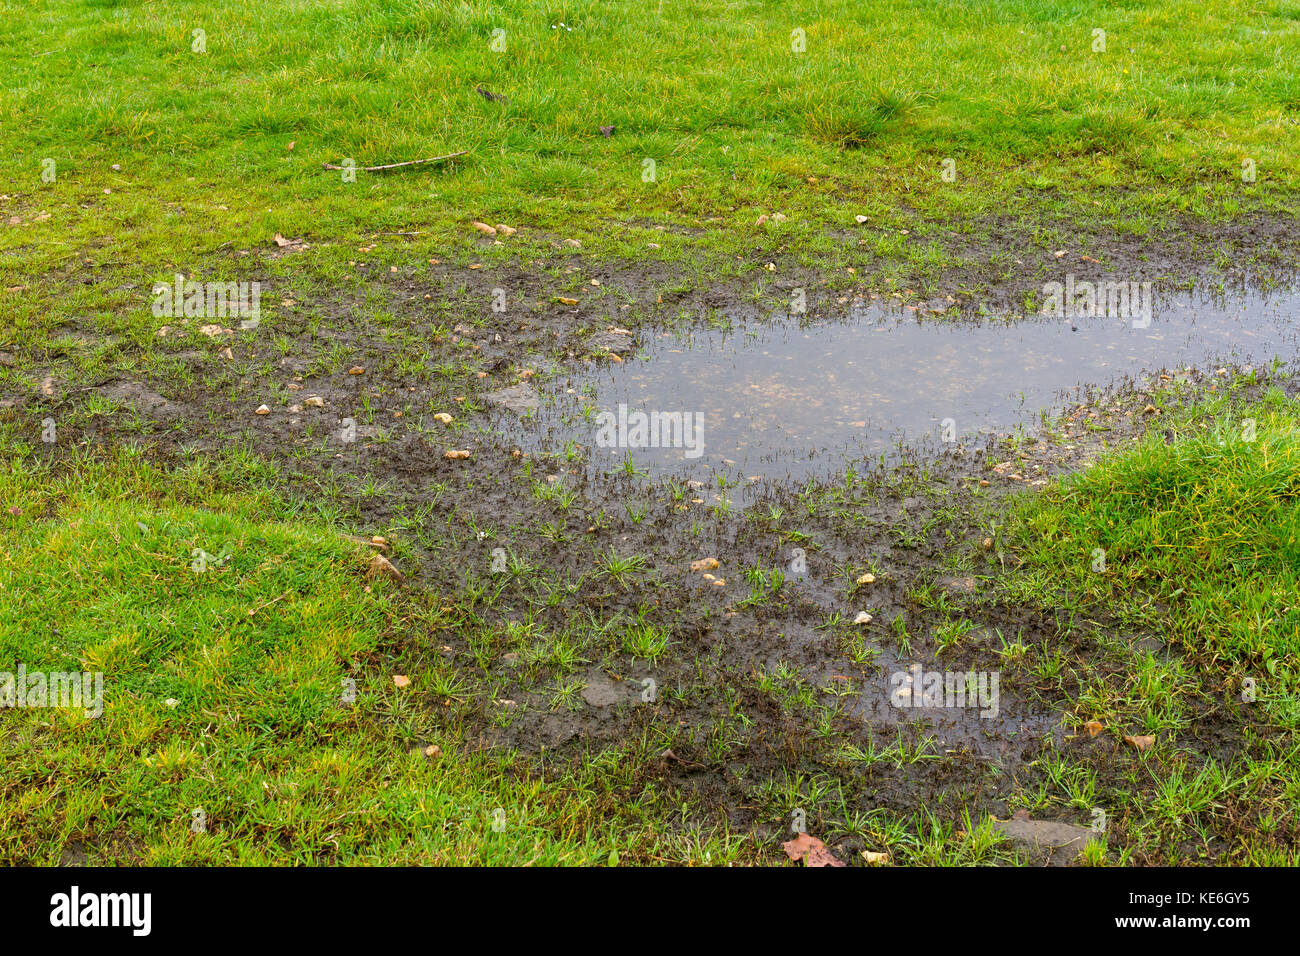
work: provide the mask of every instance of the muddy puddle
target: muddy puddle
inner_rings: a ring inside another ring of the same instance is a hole
[[[623,363],[601,361],[544,385],[540,408],[517,424],[509,415],[501,418],[509,435],[526,446],[559,450],[574,441],[589,451],[592,473],[612,472],[628,463],[652,477],[676,476],[715,485],[721,473],[744,490],[777,480],[836,474],[848,460],[889,458],[899,447],[966,443],[1032,426],[1045,411],[1056,411],[1086,388],[1188,367],[1261,364],[1295,358],[1300,324],[1300,290],[1213,297],[1186,293],[1154,303],[1146,314],[1133,317],[1036,317],[1019,321],[957,321],[870,306],[858,308],[841,321],[802,326],[790,319],[738,325],[726,331],[642,334]]]

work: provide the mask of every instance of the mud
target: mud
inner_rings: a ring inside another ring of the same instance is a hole
[[[362,291],[315,285],[289,290],[282,275],[268,273],[266,298],[294,297],[264,328],[208,338],[185,324],[142,348],[117,342],[89,380],[72,356],[2,342],[13,363],[0,373],[0,416],[20,423],[39,454],[55,459],[134,440],[164,465],[240,447],[277,464],[282,492],[333,510],[350,530],[396,541],[394,560],[409,579],[410,620],[394,629],[388,652],[409,668],[450,666],[465,689],[424,703],[443,730],[469,747],[518,749],[534,772],[609,750],[636,767],[636,786],[679,794],[700,824],[724,822],[774,846],[793,806],[811,806],[810,829],[837,812],[1012,816],[1014,790],[1043,782],[1042,755],[1067,752],[1116,785],[1127,778],[1129,759],[1070,729],[1071,698],[1053,681],[1021,678],[1001,685],[995,717],[976,707],[897,707],[890,696],[908,668],[977,674],[999,670],[1003,645],[1014,642],[1121,669],[1129,652],[1063,620],[1056,610],[1001,599],[992,585],[1016,562],[991,532],[1006,501],[1160,424],[1142,412],[1152,394],[1214,386],[1217,363],[1294,359],[1294,295],[1274,310],[1170,306],[1157,317],[1158,341],[1100,325],[1074,332],[1059,324],[980,320],[969,297],[953,296],[953,314],[918,323],[905,304],[837,325],[824,313],[872,293],[812,288],[813,314],[795,329],[778,308],[738,308],[735,286],[665,296],[665,276],[635,264],[592,263],[569,255],[488,270],[412,267],[412,275],[378,276]],[[718,388],[735,393],[717,407],[700,478],[632,456],[630,469],[595,468],[573,402],[705,405]],[[1206,706],[1179,742],[1196,755],[1237,756],[1269,741],[1242,742],[1249,718]],[[600,290],[573,307],[556,302],[555,273]],[[961,422],[958,442],[922,442],[942,417]],[[491,289],[510,288],[511,311],[491,313]],[[986,301],[1023,302],[1023,287],[1002,287]],[[870,846],[859,833],[836,844],[846,857]],[[1057,808],[1058,823],[1089,824],[1079,809]],[[40,441],[43,418],[59,422],[58,442]],[[1126,265],[1139,253],[1117,246],[1109,261]],[[690,569],[706,556],[719,560],[709,573]],[[610,554],[641,563],[611,571]],[[1244,332],[1259,333],[1258,348],[1242,349]],[[1103,618],[1101,633],[1129,637]],[[494,572],[499,547],[512,564]],[[730,508],[739,487],[748,507]],[[94,334],[72,320],[68,334]]]

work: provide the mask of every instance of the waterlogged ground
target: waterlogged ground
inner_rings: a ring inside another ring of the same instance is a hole
[[[752,498],[755,482],[832,476],[851,459],[893,459],[901,445],[968,443],[1029,428],[1090,388],[1133,380],[1148,372],[1170,371],[1185,379],[1183,368],[1260,365],[1295,354],[1300,325],[1300,292],[1284,291],[1210,295],[1190,293],[1164,297],[1147,317],[1031,318],[1015,322],[912,311],[870,304],[852,309],[846,318],[801,325],[788,315],[774,320],[740,322],[728,330],[648,331],[622,363],[595,363],[584,373],[556,379],[540,410],[517,433],[533,448],[573,440],[590,449],[592,468],[607,471],[629,461],[653,477],[669,475],[713,484],[718,474],[739,482],[738,503]],[[670,449],[625,430],[620,444],[601,435],[600,412],[617,416],[622,405],[627,416],[667,413],[693,424]]]
[[[1297,296],[1290,292],[1161,298],[1146,328],[1111,319],[1010,321],[985,315],[968,299],[941,315],[921,308],[821,311],[801,328],[780,310],[656,307],[670,292],[638,285],[638,273],[567,258],[559,289],[543,273],[405,264],[358,290],[268,281],[268,312],[256,329],[207,334],[182,317],[127,331],[70,322],[0,351],[0,423],[50,463],[131,444],[160,466],[190,476],[244,469],[299,503],[303,513],[364,539],[381,534],[405,579],[404,608],[373,655],[350,662],[403,747],[517,757],[520,780],[600,767],[597,801],[612,814],[669,801],[677,822],[662,831],[674,847],[644,860],[683,859],[702,832],[744,833],[758,859],[777,861],[795,810],[846,859],[887,846],[900,862],[1042,860],[1042,853],[995,840],[986,822],[1026,810],[1037,820],[1087,828],[1097,807],[1109,814],[1108,859],[1129,862],[1264,858],[1296,835],[1294,816],[1261,833],[1245,823],[1283,800],[1269,757],[1287,737],[1256,714],[1222,706],[1221,688],[1191,689],[1182,650],[1108,605],[1086,609],[1043,577],[1018,578],[1016,544],[1003,538],[1008,500],[1176,418],[1197,395],[1294,389],[1272,360],[1294,361]],[[594,447],[598,413],[618,407],[703,414],[704,453],[692,461],[678,450]],[[988,706],[898,707],[897,679],[915,669],[999,679],[995,713]],[[1193,816],[1156,810],[1168,774],[1198,775],[1210,763],[1261,768],[1254,788],[1228,787]],[[492,289],[509,286],[527,306],[501,316],[491,310]],[[1135,754],[1122,738],[1153,729],[1161,738],[1154,754]],[[1106,700],[1107,733],[1095,737],[1082,727]],[[90,834],[91,859],[114,859],[103,841]],[[554,295],[599,288],[573,307]],[[723,305],[740,297],[724,289],[708,294]],[[393,689],[393,673],[410,676],[407,692]],[[41,440],[46,421],[57,425],[57,441]],[[534,825],[563,829],[553,813]],[[224,542],[192,541],[214,554]]]

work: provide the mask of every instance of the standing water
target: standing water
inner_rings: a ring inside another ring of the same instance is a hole
[[[598,363],[558,385],[523,437],[554,448],[570,439],[586,447],[595,471],[612,471],[628,460],[652,476],[676,475],[706,481],[716,472],[772,479],[834,473],[850,458],[881,455],[902,441],[961,440],[1030,424],[1043,410],[1060,410],[1068,394],[1080,388],[1188,366],[1260,364],[1295,358],[1300,320],[1300,291],[1214,300],[1189,293],[1172,298],[1144,319],[1032,317],[1018,322],[974,323],[904,317],[875,308],[860,311],[848,321],[803,327],[791,321],[744,324],[726,331],[641,334],[639,351],[622,364]]]

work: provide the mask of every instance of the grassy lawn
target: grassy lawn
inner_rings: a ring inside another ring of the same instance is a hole
[[[269,7],[244,0],[223,5],[6,2],[0,50],[9,65],[0,119],[5,130],[6,213],[22,225],[0,233],[6,279],[33,279],[83,249],[98,263],[186,263],[227,243],[266,245],[276,232],[324,243],[396,231],[420,231],[430,250],[468,243],[470,219],[521,227],[518,247],[537,237],[577,237],[591,255],[706,261],[716,271],[755,268],[777,253],[830,269],[865,255],[942,266],[949,255],[934,238],[936,227],[979,233],[1011,224],[1051,246],[1066,228],[1099,221],[1123,234],[1151,237],[1182,216],[1217,219],[1252,210],[1291,209],[1300,174],[1296,63],[1300,61],[1300,6],[1292,1],[1124,4],[1093,2],[830,2],[814,4],[297,2]],[[358,175],[354,184],[320,167],[350,159],[364,167],[442,155],[469,150],[451,165]],[[755,230],[757,216],[777,211],[788,218]],[[46,159],[54,160],[55,181],[41,180]],[[1242,163],[1254,161],[1254,182],[1243,182]]]
[[[1300,2],[1152,2],[535,3],[531,2],[53,3],[0,0],[6,80],[0,110],[0,670],[102,672],[104,711],[22,707],[0,713],[0,864],[781,864],[794,818],[853,864],[1036,863],[996,830],[1013,812],[1095,830],[1084,864],[1295,863],[1300,837],[1300,401],[1286,361],[1204,378],[1196,388],[1134,385],[942,460],[846,461],[837,475],[788,481],[747,511],[726,500],[745,477],[652,481],[631,460],[599,476],[572,420],[541,450],[521,447],[534,418],[501,412],[502,390],[588,395],[592,374],[628,360],[664,330],[729,329],[782,314],[806,285],[810,322],[843,315],[846,305],[942,303],[942,323],[1022,310],[1066,270],[1223,290],[1234,277],[1275,285],[1293,273],[1300,172]],[[892,674],[910,664],[1003,674],[1002,718],[870,711]],[[154,286],[176,278],[260,282],[259,321],[156,312]],[[452,160],[354,176],[321,165],[381,165],[467,151]],[[378,535],[405,583],[365,575]],[[1032,491],[1008,479],[998,459],[1043,469]]]
[[[1295,849],[1285,834],[1294,831],[1300,788],[1300,751],[1295,735],[1300,713],[1300,459],[1300,402],[1273,390],[1258,405],[1235,402],[1228,396],[1206,396],[1186,408],[1169,407],[1169,419],[1132,447],[1015,504],[1007,524],[1009,545],[1024,563],[999,589],[1003,599],[1037,602],[1069,621],[1062,632],[1080,635],[1084,643],[1029,650],[1012,644],[1005,657],[1055,684],[1069,700],[1067,716],[1078,734],[1098,734],[1122,747],[1150,738],[1129,770],[1107,781],[1108,765],[1092,756],[1054,761],[1046,794],[1081,807],[1122,808],[1130,843],[1157,846],[1165,864],[1178,865],[1212,819],[1247,811],[1255,822],[1229,847],[1232,859],[1251,864],[1295,865]],[[1231,730],[1214,727],[1216,715],[1232,715]],[[1196,752],[1205,741],[1213,741],[1209,760]]]

